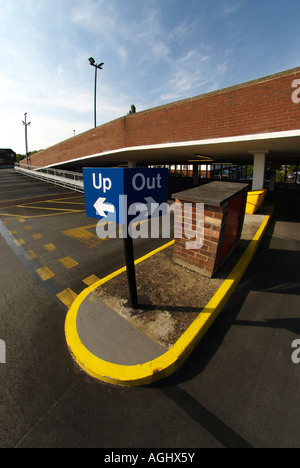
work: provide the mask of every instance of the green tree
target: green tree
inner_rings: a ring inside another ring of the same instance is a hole
[[[131,105],[131,108],[127,115],[131,115],[136,113],[136,109],[135,105]]]
[[[21,160],[26,159],[26,155],[24,154],[17,154],[16,157],[17,162],[20,162]],[[29,158],[35,154],[41,152],[39,151],[43,151],[43,149],[39,150],[35,150],[28,153],[28,156]]]

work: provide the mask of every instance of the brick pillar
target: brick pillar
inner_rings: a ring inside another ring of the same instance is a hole
[[[247,196],[246,188],[246,184],[230,184],[231,188],[237,192],[235,194],[228,197],[223,200],[216,198],[214,204],[209,204],[205,203],[207,188],[203,192],[204,187],[219,188],[224,184],[229,188],[229,183],[217,182],[211,184],[174,195],[177,202],[183,206],[187,203],[191,204],[191,208],[182,210],[183,216],[175,216],[175,240],[174,259],[175,263],[179,264],[210,278],[216,273],[230,254],[240,238],[242,230]],[[200,229],[204,226],[204,233],[200,236],[202,241],[192,249],[187,248],[187,243],[192,241],[191,236],[196,237],[196,230]],[[203,198],[204,208],[203,218],[200,222],[199,211],[199,202]],[[197,201],[191,203],[192,193],[194,191]],[[212,196],[207,198],[212,200]]]

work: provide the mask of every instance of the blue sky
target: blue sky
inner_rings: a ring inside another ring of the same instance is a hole
[[[93,127],[94,69],[89,65],[88,58],[93,56],[97,62],[105,63],[98,80],[98,125],[125,115],[134,103],[139,111],[283,71],[300,65],[300,35],[299,18],[300,0],[1,0],[0,16],[0,147],[10,147],[20,153],[25,153],[23,118],[26,111],[32,124],[28,130],[29,150],[45,148],[73,136],[73,129],[78,134]]]

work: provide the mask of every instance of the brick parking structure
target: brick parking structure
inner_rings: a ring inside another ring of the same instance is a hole
[[[187,160],[195,154],[194,147],[202,142],[222,139],[252,136],[249,141],[253,140],[253,135],[266,134],[268,139],[273,134],[299,130],[300,114],[300,104],[295,104],[292,99],[295,89],[291,86],[300,79],[300,67],[242,84],[165,105],[126,116],[87,131],[44,150],[31,157],[31,165],[40,167],[57,165],[72,164],[75,168],[87,165],[109,165],[110,161],[119,162],[138,161],[142,155],[138,151],[147,153],[142,161],[163,161],[166,156],[164,149],[171,145],[176,148],[183,148],[194,142]],[[249,151],[260,149],[259,142],[257,147],[249,147]],[[155,146],[161,146],[154,155]],[[180,160],[180,153],[175,156]]]

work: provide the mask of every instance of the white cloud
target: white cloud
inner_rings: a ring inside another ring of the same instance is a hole
[[[9,96],[9,100],[13,99],[11,100],[17,99],[17,91],[18,91],[16,82],[11,78],[4,76],[0,76],[0,87],[1,91],[0,96],[0,103],[6,103],[7,101],[8,96]]]
[[[7,0],[4,2],[2,2],[0,10],[0,24],[2,23],[4,24],[8,15],[10,15],[14,10],[16,5],[15,4],[14,0]]]
[[[225,6],[223,7],[221,11],[224,16],[230,15],[236,12],[245,5],[245,0],[242,0],[237,2],[233,0],[234,1],[229,2],[225,2]]]
[[[70,20],[77,26],[83,29],[92,36],[103,37],[110,40],[114,40],[114,36],[118,29],[117,14],[117,10],[114,8],[113,1],[108,2],[104,0],[78,0],[74,7],[71,7],[70,16]]]
[[[213,65],[214,56],[203,55],[195,50],[192,50],[178,60],[176,64],[176,70],[174,70],[167,84],[164,88],[169,90],[160,96],[161,100],[168,101],[179,99],[198,94],[203,91],[206,92],[207,88],[211,88],[212,83],[219,82],[226,71],[227,68],[225,63],[218,65]]]
[[[128,51],[123,45],[119,44],[116,47],[116,52],[120,59],[122,64],[125,64],[128,57]]]
[[[101,18],[101,14],[99,8],[100,5],[104,3],[103,1],[99,0],[79,0],[75,6],[71,10],[71,20],[75,23],[81,26],[87,27],[90,29],[93,25],[97,25]],[[103,21],[103,26],[105,27],[107,23]],[[109,21],[114,23],[112,17]]]

